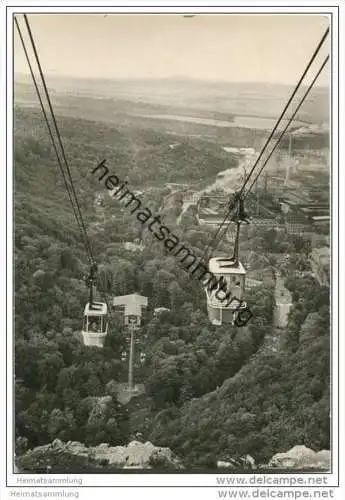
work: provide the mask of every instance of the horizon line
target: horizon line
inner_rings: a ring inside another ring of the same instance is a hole
[[[201,82],[211,84],[220,84],[243,85],[270,85],[290,87],[295,86],[296,83],[287,83],[267,81],[262,81],[258,80],[254,81],[233,81],[227,80],[205,79],[181,75],[161,77],[139,76],[138,77],[132,76],[120,76],[116,77],[102,76],[85,76],[87,75],[80,76],[64,74],[46,73],[45,76],[49,78],[62,79],[91,80],[116,81],[150,81],[154,82],[163,81],[181,80],[179,81]],[[30,73],[17,72],[13,72],[13,80],[14,82],[16,77],[28,77],[31,81],[31,77]],[[315,84],[314,88],[329,90],[331,85],[324,85],[326,84],[319,85]],[[307,87],[309,84],[302,84],[301,87]]]

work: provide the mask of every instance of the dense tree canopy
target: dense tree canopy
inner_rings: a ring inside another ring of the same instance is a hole
[[[45,443],[55,439],[81,441],[91,445],[107,442],[114,445],[126,443],[137,429],[157,445],[168,446],[194,466],[210,466],[218,458],[248,453],[263,461],[273,453],[301,443],[316,449],[329,448],[329,289],[320,287],[312,277],[289,275],[285,284],[292,294],[293,302],[287,329],[281,332],[273,326],[274,286],[266,283],[249,291],[246,297],[255,317],[243,328],[226,325],[215,327],[208,322],[203,289],[167,251],[106,193],[102,205],[94,204],[95,198],[104,189],[88,172],[105,154],[119,176],[127,176],[132,183],[152,184],[143,195],[143,202],[162,212],[170,227],[199,256],[210,240],[211,230],[196,225],[194,209],[185,212],[179,224],[176,219],[182,207],[178,199],[168,202],[165,181],[183,179],[188,171],[188,180],[206,178],[237,163],[209,142],[202,146],[195,140],[180,138],[179,148],[168,149],[165,133],[153,133],[130,127],[115,127],[79,119],[61,118],[61,128],[91,241],[99,265],[98,289],[110,296],[138,292],[148,297],[149,305],[141,332],[140,348],[147,354],[144,367],[135,366],[137,381],[146,385],[146,405],[138,415],[116,402],[117,385],[126,380],[126,367],[121,361],[121,353],[126,347],[126,334],[120,320],[113,317],[103,350],[83,346],[80,332],[83,309],[88,296],[83,277],[88,273],[87,261],[59,173],[38,112],[17,108],[15,151],[15,382],[17,451]],[[309,242],[304,238],[278,234],[275,230],[261,232],[259,241],[255,230],[242,244],[255,249],[253,261],[269,254],[296,252],[295,261],[287,264],[302,271],[308,271]],[[280,337],[282,347],[277,353],[265,347],[266,339]],[[171,310],[157,317],[153,316],[154,307],[165,307]],[[139,241],[143,245],[138,249],[127,249],[123,243]],[[273,267],[275,257],[264,257]]]

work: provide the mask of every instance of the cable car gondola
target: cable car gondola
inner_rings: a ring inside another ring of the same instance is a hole
[[[241,222],[248,223],[248,217],[244,210],[243,199],[239,197],[238,193],[235,193],[233,202],[239,206],[236,209],[236,213],[232,216],[231,221],[236,222],[237,226],[234,248],[234,252],[232,257],[219,257],[211,258],[208,264],[209,270],[217,279],[217,284],[212,286],[205,285],[205,289],[207,301],[207,311],[210,322],[214,325],[221,325],[224,323],[230,323],[235,324],[238,313],[247,310],[247,304],[244,300],[245,288],[245,280],[246,272],[244,267],[238,258],[239,236]]]
[[[97,267],[95,263],[91,267],[90,274],[86,281],[87,285],[89,286],[90,294],[89,301],[86,305],[84,311],[84,319],[82,333],[84,345],[91,346],[103,347],[104,341],[108,331],[108,308],[106,303],[100,302],[95,302],[93,299],[93,288],[95,287]]]
[[[215,277],[219,279],[219,283],[216,288],[211,290],[205,286],[207,301],[207,308],[209,319],[213,325],[220,325],[223,323],[234,323],[237,311],[243,311],[247,309],[247,304],[244,300],[245,282],[246,272],[241,262],[234,266],[234,260],[227,258],[212,258],[209,262],[209,270]],[[224,300],[225,294],[230,292],[232,300]]]
[[[23,15],[39,72],[49,110],[51,117],[51,123],[48,117],[47,111],[45,108],[28,53],[20,27],[15,17],[15,22],[32,78],[56,156],[58,165],[62,175],[67,193],[69,198],[78,227],[81,232],[82,239],[91,265],[90,274],[86,281],[90,291],[90,298],[84,309],[84,318],[82,330],[84,345],[88,345],[103,347],[103,343],[108,331],[108,319],[107,321],[108,308],[106,302],[95,302],[93,299],[93,288],[96,283],[97,266],[94,259],[90,241],[87,232],[81,209],[76,192],[70,168],[66,156],[61,136],[49,94],[33,37],[27,15]]]
[[[219,277],[219,282],[214,285],[204,284],[207,298],[207,306],[209,318],[212,324],[219,325],[230,320],[237,326],[244,326],[252,315],[246,304],[242,299],[244,294],[245,280],[245,270],[238,258],[238,242],[240,226],[241,222],[248,222],[243,211],[243,205],[244,199],[256,183],[260,175],[288,129],[329,59],[329,54],[324,60],[293,112],[287,121],[286,125],[280,133],[273,147],[263,161],[262,165],[259,169],[249,187],[247,185],[251,179],[260,161],[273,138],[283,118],[299,89],[312,64],[321,48],[329,32],[328,27],[312,56],[272,130],[265,142],[261,151],[245,180],[239,192],[235,193],[235,197],[228,210],[223,221],[204,252],[204,256],[207,255],[208,250],[213,242],[214,247],[217,243],[216,237],[219,233],[237,204],[239,208],[239,213],[237,219],[237,230],[233,257],[230,259],[227,258],[209,259],[209,270]],[[226,302],[219,297],[220,292],[226,295],[225,284],[239,294],[238,303],[234,299]],[[247,312],[245,321],[240,316],[243,310]]]
[[[106,337],[108,330],[108,323],[107,316],[108,312],[107,308],[107,304],[99,302],[94,302],[91,304],[88,302],[85,307],[84,314],[84,320],[82,332],[84,343],[84,345],[88,346],[92,346],[103,347],[104,339]]]

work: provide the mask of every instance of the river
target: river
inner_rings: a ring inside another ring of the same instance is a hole
[[[203,195],[211,192],[215,190],[222,190],[226,193],[230,194],[239,189],[243,182],[246,173],[253,164],[257,155],[254,149],[247,148],[249,149],[245,152],[241,151],[242,158],[237,167],[230,168],[223,171],[219,172],[215,180],[207,187],[199,191],[194,193],[192,200],[184,199],[181,213],[177,219],[177,224],[179,224],[183,215],[191,205],[195,205],[197,200]],[[224,146],[223,150],[232,149],[230,150],[238,149],[238,153],[241,148],[231,148]]]
[[[215,127],[230,128],[244,128],[264,130],[271,130],[276,122],[276,117],[263,117],[244,115],[238,115],[234,116],[233,121],[220,120],[216,119],[170,114],[130,114],[133,116],[150,119],[159,120],[177,121]],[[306,123],[301,121],[294,121],[293,126],[301,127],[306,125]],[[287,120],[282,119],[281,126],[282,129],[287,124]]]

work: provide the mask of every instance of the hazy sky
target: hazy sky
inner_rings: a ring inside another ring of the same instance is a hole
[[[80,14],[30,14],[28,16],[44,70],[48,74],[65,75],[81,77],[126,78],[161,78],[178,76],[236,82],[253,82],[293,83],[297,81],[328,25],[327,17],[319,15],[198,15],[192,18],[186,18],[178,14],[163,15],[113,14],[108,15]],[[14,72],[28,73],[27,66],[16,30],[14,36]],[[329,77],[328,65],[317,84],[327,84]],[[26,28],[20,19],[23,33]],[[327,42],[323,54],[329,49]]]

